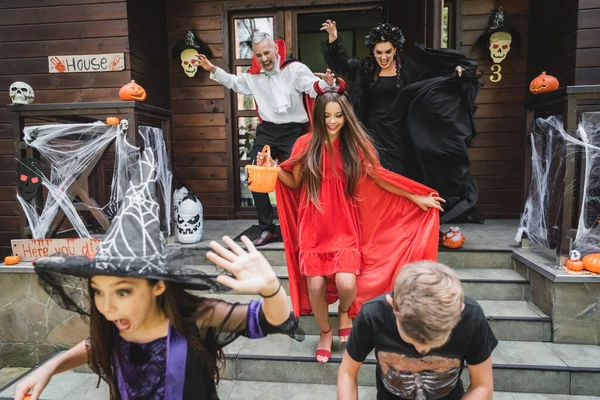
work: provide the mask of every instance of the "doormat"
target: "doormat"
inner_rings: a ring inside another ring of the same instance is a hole
[[[260,237],[262,233],[261,229],[260,229],[259,225],[253,225],[245,230],[233,239],[236,241],[241,242],[241,236],[246,236],[252,241]],[[276,224],[276,237],[269,243],[279,242],[283,242],[282,234],[281,233],[280,226]]]

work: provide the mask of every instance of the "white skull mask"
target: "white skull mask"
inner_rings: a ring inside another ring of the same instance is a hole
[[[34,101],[35,95],[33,90],[31,86],[24,82],[17,81],[12,84],[9,89],[9,95],[12,100],[12,104],[30,104]]]
[[[203,233],[203,208],[201,202],[193,194],[189,194],[184,197],[178,207],[176,220],[177,226],[177,237],[180,243],[187,244],[197,243],[201,240]]]
[[[489,48],[491,57],[494,63],[501,63],[506,57],[511,48],[512,37],[509,33],[505,32],[496,32],[490,36],[490,44]]]
[[[571,260],[577,261],[575,260],[580,260],[581,256],[581,253],[577,250],[571,250],[569,254],[570,261]]]
[[[189,77],[194,77],[197,71],[198,66],[195,62],[195,56],[199,53],[194,49],[187,49],[181,52],[181,61],[182,61],[181,65],[184,70],[185,74]]]

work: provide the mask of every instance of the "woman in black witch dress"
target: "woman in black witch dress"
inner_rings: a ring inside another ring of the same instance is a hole
[[[472,118],[476,109],[475,100],[480,84],[477,75],[477,64],[458,51],[425,49],[422,45],[415,44],[413,57],[405,57],[402,52],[405,39],[400,29],[390,23],[382,23],[373,28],[366,38],[366,44],[372,54],[364,58],[353,58],[348,55],[338,34],[335,21],[327,20],[321,29],[328,32],[330,38],[323,46],[323,53],[327,63],[335,72],[351,81],[351,100],[357,114],[375,141],[382,165],[387,169],[423,183],[437,190],[445,200],[445,212],[441,214],[441,222],[457,221],[482,223],[483,219],[475,206],[478,196],[477,185],[469,170],[468,148],[476,134]]]

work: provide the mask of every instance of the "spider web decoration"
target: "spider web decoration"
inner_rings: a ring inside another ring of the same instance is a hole
[[[561,187],[563,178],[559,173],[567,153],[584,160],[582,179],[583,186],[576,238],[573,243],[573,248],[580,251],[583,255],[600,252],[600,113],[583,113],[581,121],[576,132],[571,135],[564,131],[562,119],[553,116],[546,119],[537,119],[531,136],[532,146],[532,173],[529,194],[516,237],[517,242],[521,240],[523,233],[533,242],[547,248],[553,248],[556,244],[551,231],[553,226],[558,224],[558,210],[553,210],[550,203],[552,191]],[[575,182],[564,182],[567,188],[564,192],[571,195]],[[558,204],[562,204],[563,198],[558,198]]]
[[[146,148],[150,147],[154,151],[154,156],[157,162],[156,171],[156,181],[161,189],[161,194],[163,202],[168,237],[171,233],[172,187],[172,179],[173,175],[169,168],[168,161],[168,157],[162,130],[160,128],[144,126],[139,126],[138,132],[145,142]]]
[[[159,204],[154,200],[156,196],[155,158],[153,152],[146,150],[142,154],[138,162],[139,167],[133,174],[123,203],[113,221],[94,258],[98,269],[113,271],[127,272],[132,268],[141,275],[167,273],[164,239],[160,230]]]
[[[107,147],[119,134],[123,134],[120,125],[110,127],[103,123],[98,122],[91,124],[62,124],[28,127],[24,128],[24,141],[30,146],[38,150],[43,157],[49,161],[51,170],[50,179],[42,178],[42,184],[48,189],[48,195],[43,209],[40,216],[35,208],[19,196],[17,197],[25,212],[34,239],[40,239],[44,238],[60,207],[80,237],[90,238],[90,234],[79,216],[67,194],[68,190],[75,182],[81,172],[85,170],[101,151]]]

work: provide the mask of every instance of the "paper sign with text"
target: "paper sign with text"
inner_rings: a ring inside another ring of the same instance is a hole
[[[125,69],[124,60],[124,53],[113,53],[111,54],[84,55],[50,56],[48,58],[50,73],[66,73],[120,71]]]
[[[19,239],[11,240],[11,244],[13,255],[19,256],[20,261],[32,261],[40,257],[52,256],[58,253],[71,256],[87,256],[94,255],[101,240],[99,239],[85,239],[77,238],[75,239]]]

